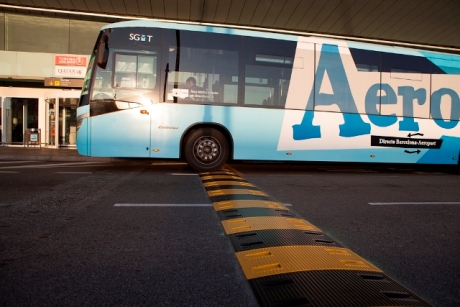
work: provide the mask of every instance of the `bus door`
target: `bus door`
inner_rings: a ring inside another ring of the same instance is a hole
[[[90,148],[92,156],[133,157],[150,157],[150,147],[151,119],[152,105],[159,102],[159,79],[157,69],[158,52],[154,51],[146,52],[139,54],[120,50],[113,53],[109,60],[107,67],[113,69],[99,69],[96,74],[90,105],[91,127],[91,143]]]

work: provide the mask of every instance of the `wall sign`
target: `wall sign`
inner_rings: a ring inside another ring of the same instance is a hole
[[[54,60],[55,69],[54,70],[54,75],[60,77],[82,78],[86,75],[87,58],[84,56],[62,55],[55,55]]]

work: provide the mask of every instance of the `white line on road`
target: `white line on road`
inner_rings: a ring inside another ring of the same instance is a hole
[[[199,174],[187,173],[171,173],[171,175],[176,176],[196,176]]]
[[[374,203],[368,203],[371,205],[460,205],[460,202],[381,202],[382,203],[378,202]]]
[[[155,162],[150,165],[155,166],[162,165],[160,166],[169,165],[185,165],[188,163],[182,162],[159,162],[155,163]]]
[[[300,177],[298,176],[305,177],[311,177],[315,175],[309,174],[268,174],[263,176],[270,177]],[[256,176],[258,175],[253,173],[245,176],[246,177]]]
[[[211,204],[156,204],[136,203],[138,204],[132,203],[118,203],[113,206],[115,207],[210,207],[213,205]],[[290,204],[285,203],[287,204],[282,204],[285,206],[293,206]]]
[[[92,174],[92,172],[55,172],[58,174]]]
[[[81,166],[87,166],[96,167],[100,167],[113,166],[110,164],[105,164],[89,165],[83,164]],[[61,167],[64,168],[71,168],[76,166],[80,166],[79,165],[65,165]],[[103,162],[99,162],[97,163],[101,163]]]
[[[140,204],[142,203],[136,204],[123,203],[121,204],[115,204],[114,207],[210,207],[213,205],[209,204]]]

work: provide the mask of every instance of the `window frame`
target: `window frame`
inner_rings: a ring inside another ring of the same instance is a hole
[[[113,51],[112,71],[111,84],[114,89],[126,89],[137,90],[153,90],[158,89],[159,85],[160,76],[159,71],[160,55],[158,50],[150,50],[146,52],[136,52],[120,50]],[[135,74],[135,87],[125,86],[116,86],[116,79],[120,73],[123,74],[123,72],[116,70],[117,62],[117,55],[136,56],[136,64],[134,72],[126,72]],[[152,77],[153,75],[155,79],[154,86],[146,88],[140,87],[138,82],[139,76],[139,56],[156,58],[153,63],[157,64],[153,68]]]

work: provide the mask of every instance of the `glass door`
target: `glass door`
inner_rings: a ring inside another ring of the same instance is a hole
[[[34,98],[10,98],[6,101],[8,110],[6,118],[7,123],[6,128],[5,135],[6,142],[15,145],[24,144],[24,134],[27,129],[32,128],[38,128],[38,99]]]
[[[2,126],[3,116],[2,110],[3,108],[3,104],[2,97],[0,97],[0,144],[4,143],[3,142]]]
[[[56,129],[56,99],[52,98],[48,98],[50,99],[46,99],[47,105],[47,115],[46,132],[46,136],[45,138],[46,144],[52,147],[55,147],[56,143],[57,132]]]
[[[45,94],[46,110],[45,140],[48,147],[69,147],[71,148],[76,147],[76,108],[77,108],[80,95],[80,91],[56,90],[51,90]]]
[[[59,98],[59,110],[58,114],[59,118],[58,126],[59,134],[59,146],[76,146],[76,127],[77,123],[76,118],[76,111],[78,103],[79,98]]]

